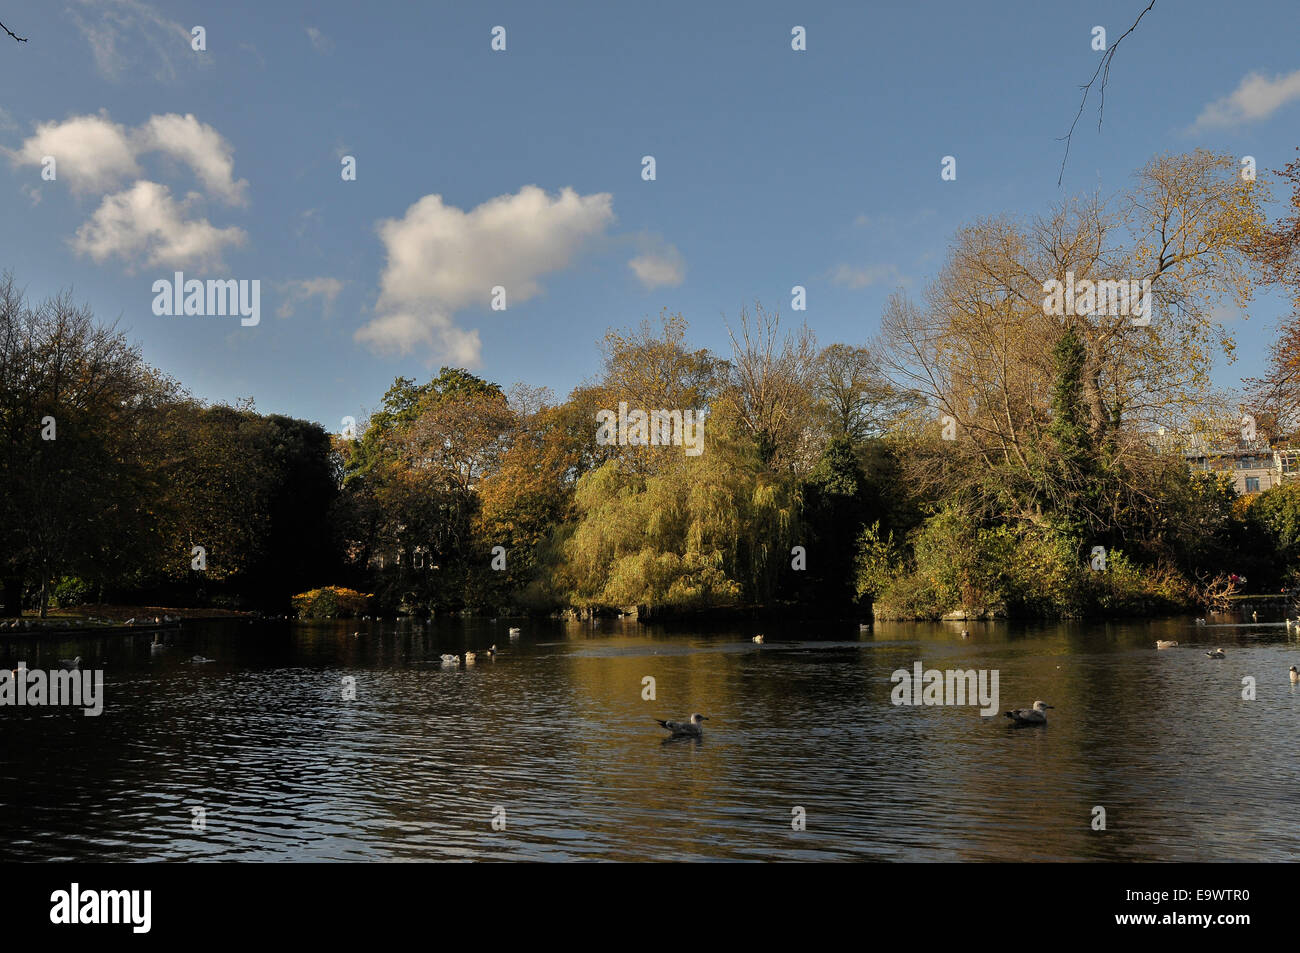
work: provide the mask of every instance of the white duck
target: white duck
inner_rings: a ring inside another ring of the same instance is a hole
[[[1179,642],[1175,640],[1157,640],[1156,645],[1157,649],[1166,649],[1179,646]]]

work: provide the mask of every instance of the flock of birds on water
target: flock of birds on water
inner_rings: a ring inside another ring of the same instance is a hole
[[[687,721],[654,719],[669,735],[669,739],[703,738],[703,723],[708,717],[694,712]],[[1012,721],[1013,727],[1047,725],[1046,711],[1055,707],[1037,699],[1030,708],[1009,710],[1003,714]],[[480,653],[469,651],[459,654],[440,654],[440,665],[445,668],[467,667],[476,663],[479,653],[494,660],[499,651],[495,643]],[[60,670],[75,671],[80,669],[82,658],[78,656],[72,659],[59,659]],[[1177,640],[1157,640],[1155,644],[1158,651],[1179,647]],[[1290,684],[1300,684],[1300,668],[1293,664],[1289,669]],[[1215,648],[1204,653],[1210,659],[1223,659],[1227,656],[1222,648]],[[1294,630],[1300,633],[1300,618],[1292,619],[1287,618],[1285,622],[1288,633]],[[189,661],[193,664],[207,664],[215,660],[196,654]],[[512,627],[507,631],[511,640],[518,639],[523,632],[519,627]],[[163,651],[167,647],[156,638],[150,649],[155,653]],[[765,644],[765,634],[755,634],[750,641],[756,644]],[[180,616],[155,618],[158,623],[180,621]],[[870,624],[860,624],[859,632],[870,631]],[[1203,617],[1195,620],[1197,627],[1208,624]],[[970,634],[968,629],[962,629],[961,639],[968,639]],[[1252,620],[1258,621],[1258,612],[1252,612]],[[360,638],[361,632],[353,632],[352,638]],[[125,624],[135,623],[134,618]]]

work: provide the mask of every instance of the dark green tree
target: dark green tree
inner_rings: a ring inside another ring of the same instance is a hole
[[[803,509],[802,522],[805,532],[808,565],[797,593],[830,614],[848,611],[856,597],[855,557],[857,542],[869,514],[866,479],[861,469],[851,440],[844,435],[832,439],[802,485]]]

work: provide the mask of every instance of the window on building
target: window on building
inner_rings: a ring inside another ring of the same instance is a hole
[[[1260,477],[1245,477],[1245,488],[1248,493],[1260,491]]]

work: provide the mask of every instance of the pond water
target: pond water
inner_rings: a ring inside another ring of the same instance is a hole
[[[73,708],[0,708],[0,857],[9,860],[427,860],[432,859],[641,860],[1295,860],[1300,852],[1300,786],[1293,746],[1300,727],[1300,691],[1287,677],[1300,649],[1278,616],[1255,624],[1227,619],[1027,626],[973,623],[964,641],[960,624],[879,623],[867,634],[852,624],[771,626],[691,633],[624,623],[493,622],[189,623],[153,651],[150,636],[87,636],[54,641],[0,637],[0,663],[44,670],[73,655],[104,672],[105,711],[92,718]],[[997,670],[1000,714],[983,718],[977,706],[895,706],[891,674],[920,660],[926,669]],[[702,739],[667,741],[655,718],[685,719],[695,710],[709,716]],[[1038,698],[1052,705],[1047,726],[1015,729],[1000,711],[1029,706]],[[468,667],[442,668],[438,657],[496,644],[501,651]],[[1256,699],[1242,700],[1245,676],[1256,680]],[[343,677],[355,678],[355,700],[343,700]],[[1156,651],[1155,639],[1178,639],[1178,648]],[[1096,807],[1105,809],[1105,830],[1093,830]],[[654,700],[643,699],[645,677],[654,678]]]

